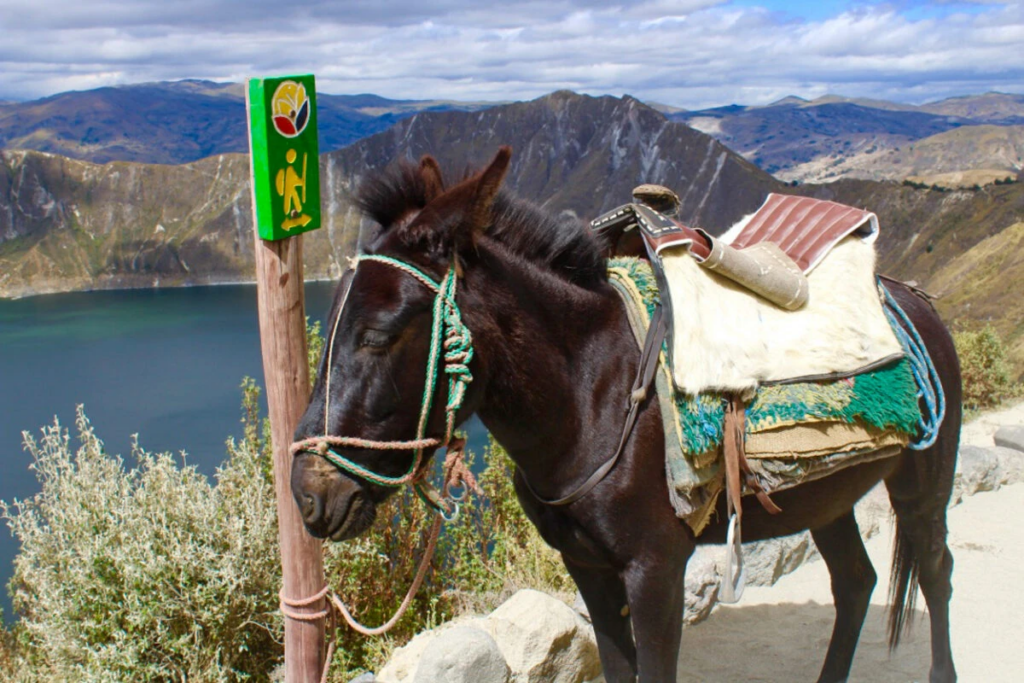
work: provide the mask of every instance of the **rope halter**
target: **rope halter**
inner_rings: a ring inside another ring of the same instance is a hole
[[[385,264],[406,273],[436,293],[433,305],[431,337],[421,409],[415,439],[406,441],[384,441],[345,436],[333,436],[327,433],[331,391],[334,342],[351,285],[345,294],[333,325],[329,341],[325,393],[324,436],[306,438],[292,444],[290,449],[293,456],[301,452],[315,453],[325,458],[339,469],[384,487],[396,488],[406,484],[412,484],[419,498],[450,522],[459,512],[458,499],[448,493],[449,488],[455,486],[477,488],[475,480],[462,460],[464,440],[453,438],[456,416],[465,398],[467,387],[473,378],[469,369],[474,353],[471,333],[462,321],[460,310],[455,300],[457,276],[453,265],[440,283],[413,265],[391,257],[380,255],[359,255],[355,260],[356,270],[360,262],[373,261]],[[408,470],[402,476],[392,477],[376,473],[338,453],[333,447],[350,447],[379,450],[414,450],[414,458]],[[425,434],[432,406],[439,363],[448,379],[445,434],[443,439],[427,438]],[[423,456],[425,449],[447,448],[443,493],[439,493],[426,479],[428,468]]]

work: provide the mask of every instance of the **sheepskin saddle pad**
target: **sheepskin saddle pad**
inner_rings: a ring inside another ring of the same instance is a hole
[[[831,202],[772,194],[757,212],[717,239],[744,249],[770,241],[806,273],[809,292],[806,304],[796,310],[786,310],[698,262],[685,245],[661,247],[657,252],[672,308],[671,357],[675,387],[691,397],[709,392],[732,392],[747,395],[763,383],[806,381],[854,375],[887,364],[904,354],[884,314],[876,277],[874,243],[879,231],[875,215]]]
[[[897,355],[889,363],[846,378],[765,385],[756,389],[747,404],[745,431],[745,452],[753,474],[765,491],[774,492],[823,476],[849,466],[896,454],[907,444],[920,419],[916,385],[908,359]],[[666,466],[670,500],[677,514],[699,535],[710,519],[725,482],[721,456],[724,431],[726,393],[718,391],[687,394],[674,387],[665,344],[662,351],[655,381],[665,434]],[[647,259],[618,258],[608,261],[609,282],[623,300],[629,324],[641,348],[651,316],[660,299],[656,277]]]

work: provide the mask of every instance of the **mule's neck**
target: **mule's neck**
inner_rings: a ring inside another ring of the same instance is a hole
[[[478,411],[483,422],[524,473],[535,490],[544,497],[562,496],[584,480],[598,465],[612,455],[620,437],[639,354],[621,302],[609,284],[594,290],[581,288],[528,262],[485,251],[480,256],[486,262],[470,280],[478,300],[473,307],[487,312],[478,318],[474,335],[485,362],[486,391]]]

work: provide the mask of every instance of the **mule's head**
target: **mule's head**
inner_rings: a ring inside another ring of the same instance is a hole
[[[416,436],[425,389],[435,292],[401,268],[366,259],[345,274],[336,293],[326,332],[326,346],[309,404],[295,435],[296,441],[325,435],[349,437],[378,442],[411,440]],[[360,203],[365,213],[378,224],[365,251],[412,265],[439,283],[451,267],[458,271],[459,251],[469,248],[490,223],[493,202],[509,164],[510,149],[504,146],[485,170],[446,190],[437,161],[426,155],[416,167],[408,166],[362,187]],[[374,522],[376,506],[395,489],[340,469],[314,451],[297,452],[291,472],[291,488],[309,533],[339,541],[358,536]],[[400,477],[411,468],[415,451],[333,446],[335,453],[377,475]],[[439,365],[425,437],[444,437],[447,382]],[[471,384],[458,418],[463,421],[471,414],[480,393],[479,382]],[[469,368],[476,374],[480,363],[477,358]]]

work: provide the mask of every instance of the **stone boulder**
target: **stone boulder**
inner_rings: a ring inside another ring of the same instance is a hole
[[[746,571],[746,586],[772,586],[783,576],[790,573],[812,558],[817,556],[817,550],[808,532],[803,532],[798,534],[763,541],[744,546],[743,560]]]
[[[587,606],[580,592],[577,592],[572,607],[574,611],[588,623],[593,623]]]
[[[377,674],[376,679],[380,683],[413,683],[419,663],[431,643],[447,630],[455,628],[457,624],[446,624],[437,628],[419,633],[408,643],[404,646],[396,649],[387,663]]]
[[[446,630],[428,644],[419,662],[412,683],[507,683],[510,675],[509,668],[497,644],[491,636],[479,628],[469,625],[462,625]]]
[[[570,607],[555,598],[534,590],[521,590],[492,613],[473,624],[492,635],[512,671],[512,683],[583,683],[597,677],[602,672],[596,643],[591,626]]]
[[[1005,485],[1024,480],[1024,457],[1020,451],[1000,446],[992,447],[984,447],[965,445],[960,448],[954,484],[954,489],[951,504],[955,505],[961,501],[963,497],[986,491],[995,491]]]
[[[993,448],[965,445],[960,448],[954,487],[954,498],[970,495],[980,492],[996,490],[1000,484],[999,460],[995,453]]]
[[[418,634],[405,646],[396,650],[375,679],[380,683],[469,683],[593,683],[602,673],[595,637],[591,625],[571,608],[559,600],[534,590],[521,590],[486,617],[461,620]]]
[[[724,556],[724,546],[699,546],[691,557],[687,565],[684,590],[684,625],[696,624],[707,618],[717,602],[723,572]]]
[[[1003,426],[996,431],[993,438],[996,446],[1012,449],[1018,451],[1024,452],[1024,426]]]

